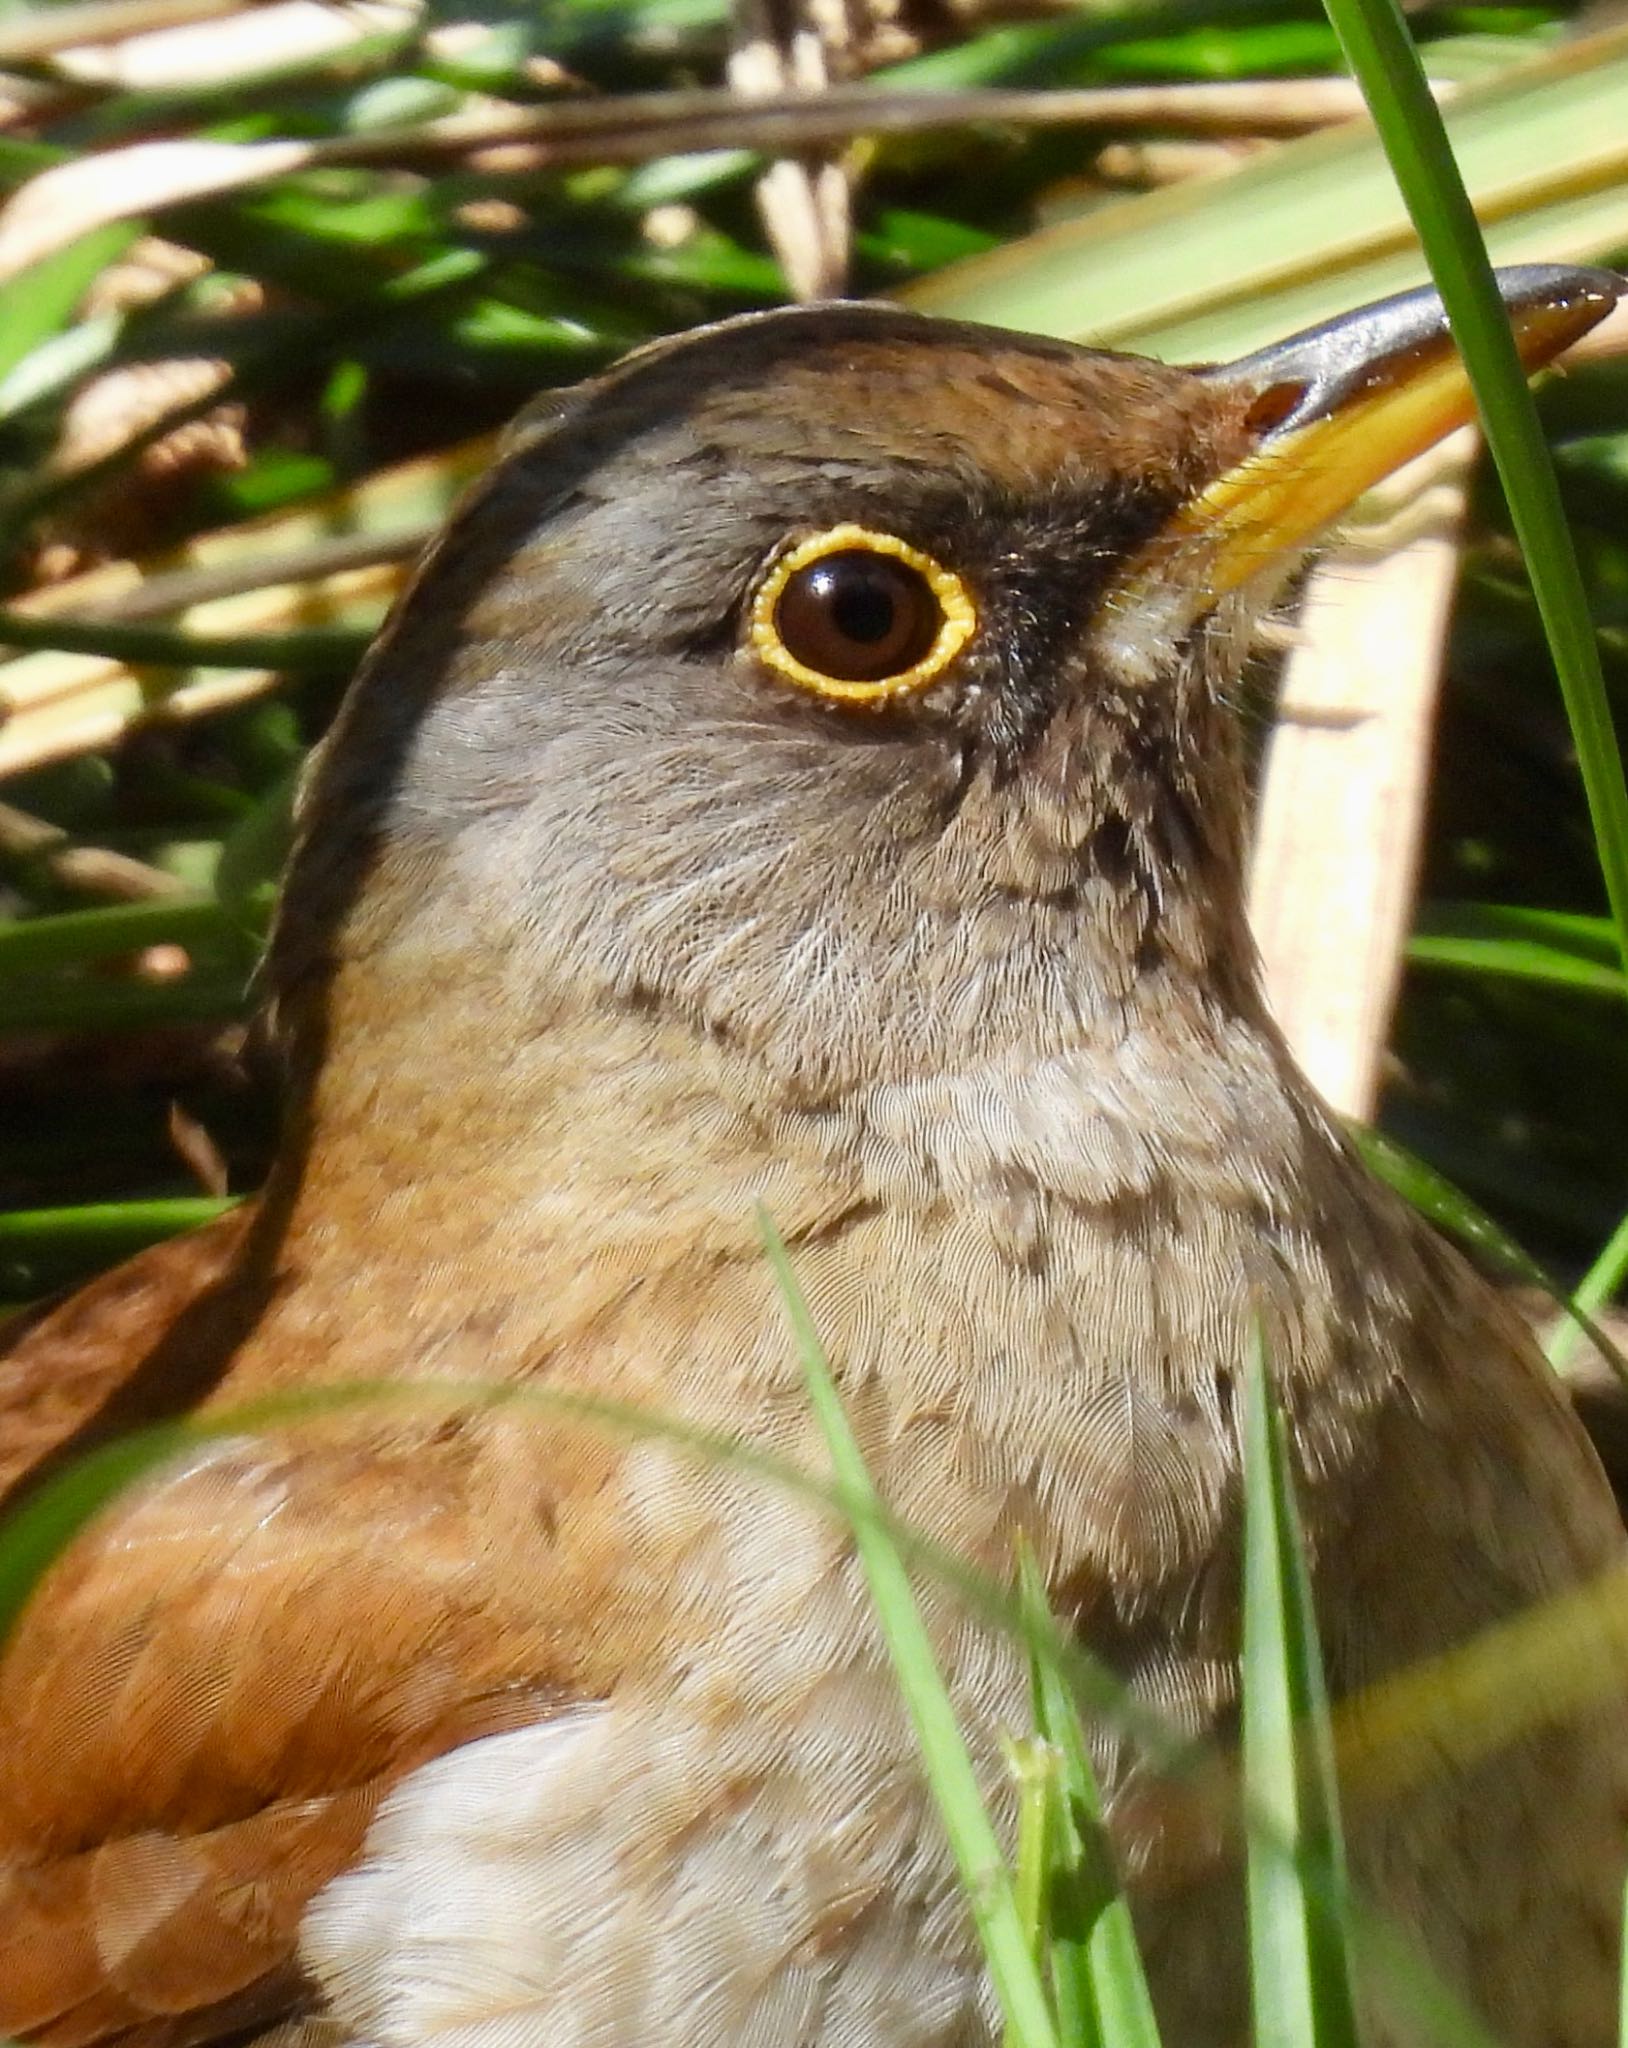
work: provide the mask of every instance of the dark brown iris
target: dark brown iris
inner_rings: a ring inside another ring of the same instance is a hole
[[[907,671],[929,654],[944,622],[941,605],[926,577],[907,562],[862,547],[825,555],[790,575],[777,601],[774,624],[786,652],[813,672],[846,682],[878,681]]]

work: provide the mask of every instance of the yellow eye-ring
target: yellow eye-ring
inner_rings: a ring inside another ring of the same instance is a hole
[[[752,601],[748,637],[753,652],[766,666],[800,687],[834,700],[874,706],[931,685],[966,644],[978,624],[975,605],[960,578],[905,541],[852,523],[843,523],[794,546],[774,564]]]

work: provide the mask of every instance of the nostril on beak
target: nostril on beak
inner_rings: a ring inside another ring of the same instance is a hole
[[[1265,435],[1286,422],[1302,404],[1311,387],[1308,383],[1291,381],[1275,383],[1265,389],[1253,400],[1244,416],[1244,426],[1248,432]]]

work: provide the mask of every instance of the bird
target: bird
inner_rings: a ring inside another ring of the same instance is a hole
[[[844,1517],[778,1472],[829,1473],[759,1219],[781,1233],[870,1474],[895,1519],[999,1589],[1029,1554],[1060,1628],[1178,1742],[1228,1752],[1239,1714],[1242,1375],[1258,1342],[1285,1426],[1331,1694],[1344,1704],[1620,1569],[1625,1535],[1598,1460],[1518,1315],[1362,1164],[1289,1055],[1263,998],[1242,906],[1246,800],[1239,679],[1256,620],[1319,532],[1369,484],[1471,414],[1440,301],[1428,290],[1359,309],[1233,363],[1183,368],[863,302],[773,309],[658,342],[527,411],[384,625],[309,773],[262,984],[286,1102],[277,1157],[258,1199],[105,1275],[25,1327],[0,1365],[0,1470],[13,1508],[129,1430],[180,1420],[188,1431],[50,1563],[0,1656],[0,2034],[57,2048],[258,2042],[349,2048],[986,2048],[1001,2032],[995,1997]],[[1628,1860],[1628,1662],[1608,1629],[1575,1646],[1568,1681],[1485,1753],[1452,1757],[1397,1796],[1348,1788],[1352,1891],[1512,2048],[1601,2048],[1613,2035],[1621,1883]],[[1175,1797],[1132,1723],[1092,1706],[1089,1735],[1157,2009],[1171,2048],[1238,2048],[1250,2028],[1236,1834]],[[997,1825],[1013,1822],[1002,1739],[1031,1723],[1022,1643],[925,1569],[916,1596]],[[1608,272],[1545,266],[1498,273],[1522,361],[1545,364],[1604,315],[1625,287]],[[1357,1957],[1365,2045],[1406,2048],[1434,2037],[1407,1992]]]

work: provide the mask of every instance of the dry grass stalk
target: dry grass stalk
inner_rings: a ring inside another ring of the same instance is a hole
[[[89,750],[116,744],[138,726],[189,720],[263,694],[279,681],[279,672],[266,670],[212,671],[205,673],[140,671],[102,656],[38,651],[0,665],[0,777]],[[300,583],[263,587],[192,608],[177,621],[179,629],[205,638],[365,621],[380,616],[404,578],[399,565],[385,564]]]
[[[62,828],[8,804],[0,803],[0,854],[9,864],[42,868],[56,886],[73,892],[123,901],[145,901],[186,893],[184,884],[167,872],[113,849],[75,844]]]
[[[1381,502],[1391,510],[1382,527],[1356,532],[1324,558],[1308,578],[1268,752],[1252,859],[1249,905],[1272,1007],[1298,1058],[1329,1104],[1344,1114],[1369,1119],[1377,1106],[1383,1051],[1400,979],[1428,787],[1432,732],[1458,566],[1465,477],[1475,439],[1466,432],[1400,474]]]

